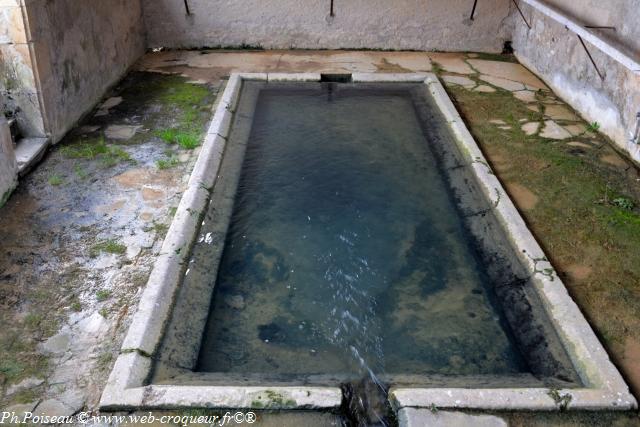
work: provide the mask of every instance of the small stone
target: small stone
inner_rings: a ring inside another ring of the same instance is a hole
[[[46,340],[41,346],[42,350],[48,353],[61,354],[65,352],[69,349],[70,339],[69,334],[65,332],[61,332]]]
[[[153,188],[145,186],[146,187],[143,187],[141,191],[143,200],[147,201],[154,200],[158,200],[164,197],[164,191],[160,189]]]
[[[62,416],[69,416],[74,414],[74,410],[56,399],[49,399],[42,402],[38,405],[34,411],[34,415],[38,415],[55,416],[57,417]]]
[[[59,365],[57,365],[52,374],[48,378],[48,384],[58,386],[66,386],[75,383],[79,373],[78,368],[77,361],[73,359],[70,359]]]
[[[82,390],[78,389],[72,389],[66,391],[61,395],[56,398],[67,407],[74,413],[78,412],[80,410],[84,407],[86,399]]]
[[[23,390],[31,389],[40,385],[45,381],[38,378],[33,377],[29,377],[16,384],[9,386],[7,390],[6,395],[11,395]]]
[[[76,326],[84,335],[98,337],[106,326],[106,321],[103,316],[96,312],[80,321]]]
[[[227,296],[224,301],[229,306],[233,308],[238,310],[242,310],[245,306],[245,302],[243,297],[240,295],[233,295],[231,296]]]
[[[530,122],[525,124],[522,126],[522,130],[526,133],[525,134],[530,136],[536,134],[538,131],[540,124],[539,122]]]
[[[586,148],[593,148],[589,145],[578,141],[571,141],[566,144],[573,147]]]
[[[532,73],[520,64],[516,63],[507,62],[476,59],[472,59],[467,62],[481,74],[500,78],[506,80],[520,83],[523,89],[526,87],[530,88],[534,90],[541,89],[547,89],[546,85]]]
[[[105,136],[110,139],[125,140],[131,139],[135,134],[143,126],[121,125],[109,125],[105,130]]]
[[[544,127],[540,135],[545,138],[560,140],[570,138],[572,135],[565,129],[552,120],[548,120],[544,122]]]
[[[627,162],[618,155],[616,154],[606,154],[608,155],[601,156],[600,159],[602,162],[607,163],[611,165],[624,168],[628,167],[628,166]]]
[[[106,100],[100,107],[101,110],[108,110],[118,105],[122,102],[123,98],[119,96],[117,97],[112,97]]]
[[[85,134],[92,133],[100,129],[100,126],[92,125],[86,125],[78,128],[77,132],[84,135]]]
[[[514,97],[524,102],[530,103],[536,101],[535,94],[535,92],[527,90],[521,90],[523,91],[519,91],[513,92]]]
[[[485,75],[480,75],[480,79],[494,86],[510,91],[517,91],[524,90],[525,86],[521,83],[503,78]]]
[[[498,119],[492,119],[488,121],[490,123],[498,125],[504,125],[507,123],[502,120]]]
[[[474,87],[476,84],[474,81],[469,78],[461,76],[458,76],[446,75],[441,78],[445,81],[445,83],[463,86],[463,87],[470,88]]]
[[[455,53],[427,52],[427,55],[431,60],[441,66],[445,71],[460,74],[470,74],[474,72],[472,68],[465,62],[463,54]]]
[[[497,128],[504,130],[510,130],[511,128],[511,126],[507,126],[509,125],[505,126],[500,126]]]
[[[473,90],[477,92],[489,93],[496,92],[496,89],[490,86],[486,85],[480,85],[473,89]]]
[[[114,254],[102,253],[97,259],[92,268],[99,269],[104,269],[113,267],[118,264],[118,255]]]
[[[574,136],[582,135],[586,130],[586,127],[582,124],[572,124],[574,125],[570,125],[562,126]]]
[[[571,111],[563,105],[546,105],[545,110],[545,115],[550,118],[556,120],[576,121],[580,119]]]

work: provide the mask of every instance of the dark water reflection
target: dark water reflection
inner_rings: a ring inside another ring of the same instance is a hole
[[[411,97],[406,91],[343,91],[331,93],[324,91],[264,90],[259,98],[222,259],[197,370],[212,372],[305,374],[339,374],[356,379],[384,374],[515,374],[527,370],[494,305],[490,285],[470,236],[464,228],[447,184],[419,124]]]

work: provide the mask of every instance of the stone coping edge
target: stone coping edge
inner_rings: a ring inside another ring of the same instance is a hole
[[[321,81],[321,73],[232,73],[220,98],[191,176],[141,298],[138,308],[102,395],[99,406],[103,410],[181,408],[191,407],[273,409],[314,409],[339,407],[342,401],[342,393],[339,387],[269,386],[231,386],[148,385],[148,381],[153,365],[153,358],[160,345],[169,318],[188,257],[215,182],[244,80],[271,81]],[[482,191],[493,204],[495,212],[515,248],[523,254],[523,261],[533,276],[537,293],[586,387],[577,389],[555,390],[544,388],[467,389],[449,388],[392,388],[389,393],[390,402],[397,409],[405,407],[490,409],[494,410],[627,409],[637,408],[637,402],[590,327],[491,169],[437,77],[432,73],[353,73],[352,82],[424,82],[451,127],[456,143],[472,168]]]

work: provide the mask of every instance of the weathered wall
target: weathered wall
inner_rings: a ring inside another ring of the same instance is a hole
[[[0,97],[2,101],[0,105],[0,111],[5,112],[16,118],[19,127],[23,134],[30,136],[43,136],[45,132],[42,114],[38,98],[38,93],[32,58],[33,43],[29,36],[22,8],[19,0],[0,0]]]
[[[619,147],[629,153],[633,159],[640,162],[640,146],[630,143],[630,137],[635,127],[637,113],[640,109],[640,74],[632,72],[596,48],[587,44],[596,63],[605,76],[603,81],[599,77],[575,34],[527,5],[522,5],[522,10],[532,26],[528,28],[516,12],[512,12],[513,46],[518,60],[537,74],[560,96],[571,105],[588,121],[600,123],[602,131],[614,140]],[[616,31],[600,30],[600,34],[609,33],[608,38],[634,52],[637,59],[640,55],[640,11],[635,0],[612,0],[605,3],[598,0],[551,0],[547,1],[580,22],[590,25],[611,25],[616,27]]]
[[[0,114],[0,207],[4,204],[11,192],[15,187],[17,183],[17,166],[13,149],[13,145],[7,122],[2,114]]]
[[[100,99],[108,87],[118,81],[134,61],[144,53],[145,47],[141,6],[139,0],[27,0],[25,8],[36,60],[35,73],[39,83],[46,131],[55,143],[82,115],[89,111]]]
[[[509,0],[485,0],[479,2],[474,22],[469,20],[473,3],[469,0],[335,0],[335,16],[329,16],[330,0],[188,0],[191,15],[186,15],[184,0],[142,0],[149,47],[187,48],[224,46],[257,45],[267,48],[361,48],[500,52],[508,32],[502,22],[509,12]]]

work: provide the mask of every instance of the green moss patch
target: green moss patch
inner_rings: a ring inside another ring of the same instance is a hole
[[[530,110],[507,91],[499,90],[494,93],[478,93],[458,87],[447,88],[476,140],[492,165],[500,181],[522,185],[540,198],[533,208],[522,211],[524,218],[556,268],[573,297],[589,319],[594,328],[614,354],[623,355],[625,342],[630,339],[640,342],[640,270],[640,212],[638,205],[640,190],[635,181],[639,173],[632,167],[628,170],[605,163],[601,159],[604,154],[617,155],[605,136],[597,135],[592,139],[588,133],[562,141],[546,139],[536,135],[528,136],[520,129],[521,121],[542,121],[541,114]],[[511,125],[511,129],[502,129],[490,123],[490,119],[500,119]],[[586,148],[567,145],[569,141],[580,141]]]
[[[111,167],[123,161],[133,162],[131,156],[124,150],[118,146],[106,144],[104,137],[99,137],[86,140],[80,140],[64,146],[60,150],[65,157],[76,159],[99,160],[106,167]]]
[[[90,257],[96,257],[102,252],[121,255],[126,252],[126,246],[113,239],[109,239],[97,243],[91,248],[90,253]]]

